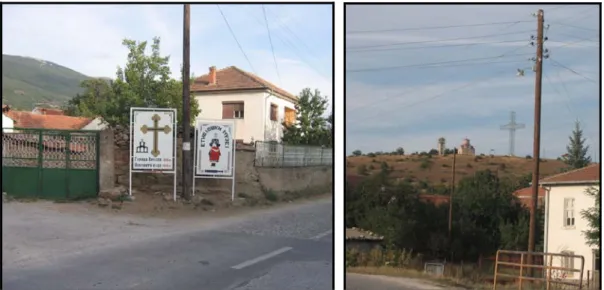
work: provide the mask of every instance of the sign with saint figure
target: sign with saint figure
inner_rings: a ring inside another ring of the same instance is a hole
[[[196,148],[195,175],[200,176],[233,176],[234,148],[235,144],[233,135],[234,131],[234,123],[219,121],[212,121],[198,120],[196,127]]]

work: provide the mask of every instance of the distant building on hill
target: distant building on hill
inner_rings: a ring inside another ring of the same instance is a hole
[[[464,155],[471,155],[471,156],[475,155],[475,147],[470,144],[470,140],[467,138],[465,138],[458,148],[457,153],[457,154]]]

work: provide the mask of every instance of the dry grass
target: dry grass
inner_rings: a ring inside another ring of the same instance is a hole
[[[446,185],[450,182],[452,173],[453,156],[434,156],[430,157],[415,155],[380,155],[375,157],[363,156],[357,156],[347,157],[347,172],[350,174],[358,174],[358,167],[364,164],[370,174],[379,172],[381,163],[386,162],[393,171],[391,174],[392,178],[401,180],[408,179],[413,182],[425,182],[429,184],[436,185],[441,184]],[[494,156],[471,156],[457,155],[456,160],[456,180],[459,181],[464,177],[473,175],[475,172],[488,169],[495,171],[497,170],[500,177],[512,177],[521,176],[532,172],[533,160],[522,157]],[[567,167],[562,161],[547,159],[541,161],[540,171],[541,177],[547,176],[559,173],[561,169]]]

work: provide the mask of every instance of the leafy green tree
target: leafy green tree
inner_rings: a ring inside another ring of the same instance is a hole
[[[298,104],[296,104],[296,123],[289,125],[283,122],[284,130],[282,141],[287,144],[298,145],[332,146],[332,128],[333,116],[323,117],[327,108],[328,100],[322,96],[319,90],[311,91],[310,87],[302,90],[299,96]]]
[[[586,238],[588,245],[593,246],[600,246],[601,232],[600,228],[601,220],[601,195],[600,188],[592,186],[586,190],[586,194],[594,199],[595,205],[586,210],[583,210],[581,213],[582,217],[588,221],[589,229],[583,232]]]
[[[438,150],[434,149],[432,149],[427,153],[430,155],[438,155]]]
[[[402,147],[398,147],[396,150],[396,154],[400,155],[404,155],[405,152],[403,148]]]
[[[591,163],[591,158],[592,157],[588,156],[589,146],[585,144],[585,140],[583,137],[583,132],[578,121],[575,121],[575,128],[573,131],[571,136],[569,136],[569,145],[567,145],[567,151],[568,157],[565,163],[576,169],[583,168]]]
[[[101,116],[111,125],[129,125],[130,107],[143,107],[176,108],[178,113],[177,119],[180,125],[182,121],[182,69],[180,73],[180,81],[170,78],[169,56],[163,57],[160,53],[160,39],[156,37],[152,41],[150,54],[146,54],[145,51],[148,45],[147,41],[139,42],[125,38],[122,43],[129,51],[125,67],[118,67],[115,80],[108,82],[100,79],[83,81],[82,86],[86,91],[82,94],[77,96],[68,103],[66,110],[69,114],[81,116]],[[193,100],[190,110],[193,121],[199,112],[198,103]]]
[[[358,150],[356,150],[352,152],[352,155],[355,156],[360,156],[362,155],[362,151]]]

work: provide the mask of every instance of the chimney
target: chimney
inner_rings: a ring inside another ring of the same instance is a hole
[[[216,85],[216,68],[217,67],[213,66],[209,68],[209,84],[212,85]]]

